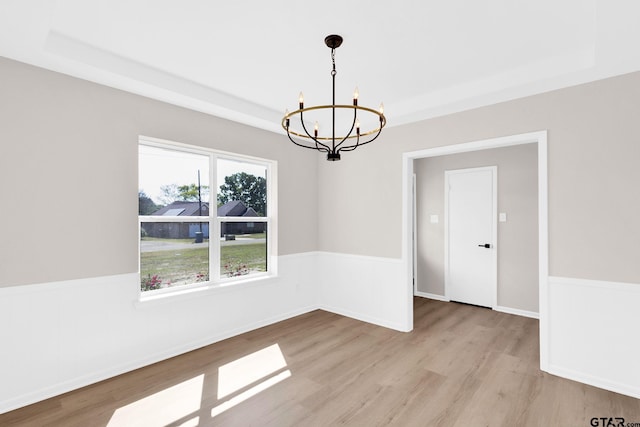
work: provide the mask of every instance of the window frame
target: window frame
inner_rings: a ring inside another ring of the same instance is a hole
[[[277,276],[277,198],[276,194],[277,184],[277,161],[234,153],[145,136],[138,136],[138,156],[140,146],[146,146],[185,153],[207,156],[209,160],[209,170],[208,183],[210,187],[209,200],[209,216],[182,216],[138,215],[138,291],[140,300],[162,296],[176,295],[190,292],[199,289],[213,289]],[[154,290],[145,291],[141,290],[141,253],[140,236],[142,224],[151,222],[160,223],[209,223],[209,280]],[[262,166],[266,168],[266,193],[267,205],[264,217],[241,217],[233,216],[217,217],[217,197],[220,184],[217,180],[218,159]],[[221,242],[219,238],[222,222],[257,222],[266,224],[266,271],[251,273],[246,275],[231,277],[222,277],[221,271]],[[140,170],[138,169],[138,188],[139,184]],[[138,168],[141,162],[138,157]],[[219,236],[213,240],[211,236]]]

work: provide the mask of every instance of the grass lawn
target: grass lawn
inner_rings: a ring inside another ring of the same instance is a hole
[[[233,275],[229,272],[237,271],[238,267],[246,266],[247,273],[252,272],[266,271],[266,243],[261,243],[245,244],[241,245],[221,246],[221,277],[229,277]]]
[[[163,250],[141,253],[141,278],[143,290],[145,290],[144,283],[154,276],[162,283],[162,287],[173,286],[209,280],[209,249],[206,247],[171,250]],[[262,271],[266,271],[266,244],[263,242],[250,244],[221,246],[221,277],[228,277]]]
[[[258,233],[241,235],[237,235],[237,237],[244,238],[257,239],[261,239],[266,238],[266,233],[264,232],[260,233]]]

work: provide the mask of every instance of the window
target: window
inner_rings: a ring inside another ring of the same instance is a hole
[[[146,138],[139,140],[139,210],[140,236],[140,286],[143,293],[164,293],[192,287],[213,286],[237,281],[247,277],[267,276],[274,273],[273,228],[274,196],[272,192],[275,162]]]

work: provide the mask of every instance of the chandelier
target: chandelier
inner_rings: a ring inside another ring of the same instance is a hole
[[[337,73],[335,63],[335,50],[343,43],[343,38],[339,35],[330,35],[325,38],[325,44],[331,49],[332,69],[331,73],[332,79],[332,104],[304,107],[304,100],[302,91],[299,96],[299,109],[292,112],[286,111],[281,124],[286,131],[288,137],[294,144],[304,148],[313,149],[327,154],[327,161],[340,161],[340,153],[351,151],[376,139],[380,134],[382,129],[386,124],[386,119],[384,115],[383,104],[380,104],[379,110],[358,106],[358,91],[357,86],[354,92],[352,105],[336,105],[335,96],[335,78]],[[325,133],[319,133],[320,126],[318,120],[315,121],[313,132],[309,132],[304,118],[307,112],[313,121],[313,116],[323,112],[331,114],[331,134]],[[359,114],[366,115],[371,124],[370,130],[361,130]],[[339,126],[342,130],[337,131],[342,134],[336,137],[336,113],[343,116]],[[293,126],[291,122],[295,119],[296,124],[299,118],[299,125]]]

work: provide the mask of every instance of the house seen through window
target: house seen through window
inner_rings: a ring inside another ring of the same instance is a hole
[[[181,287],[217,284],[236,280],[242,276],[263,275],[270,271],[270,242],[268,238],[270,221],[268,197],[269,187],[270,162],[219,153],[210,150],[141,139],[139,146],[139,211],[140,233],[140,284],[142,292],[163,292]]]

